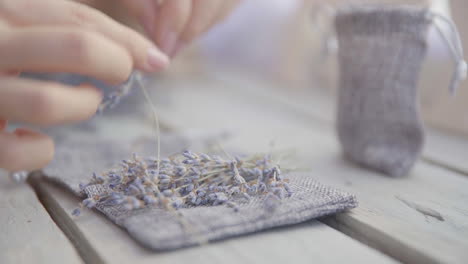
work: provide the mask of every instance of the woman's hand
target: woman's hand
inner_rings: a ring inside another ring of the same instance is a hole
[[[85,120],[95,113],[101,99],[101,92],[92,86],[69,87],[58,83],[19,78],[18,73],[22,71],[39,72],[68,72],[86,75],[114,84],[126,81],[134,68],[149,72],[160,70],[168,64],[168,58],[149,41],[136,32],[118,23],[96,10],[84,5],[69,1],[59,0],[0,0],[0,167],[11,171],[39,169],[46,165],[53,158],[53,141],[45,135],[26,129],[18,129],[11,133],[6,131],[6,120],[22,122],[38,125],[52,125]]]
[[[180,50],[190,42],[226,17],[235,7],[239,0],[121,0],[125,5],[139,20],[153,41],[168,55],[172,57]]]

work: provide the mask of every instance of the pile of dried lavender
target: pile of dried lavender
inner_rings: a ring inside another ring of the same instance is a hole
[[[141,158],[134,154],[132,159],[122,161],[118,168],[107,171],[99,175],[94,174],[90,183],[79,185],[83,189],[92,184],[100,184],[109,187],[109,191],[106,195],[98,197],[90,197],[82,201],[81,207],[92,208],[97,204],[112,205],[121,205],[128,210],[150,207],[158,207],[168,209],[176,209],[197,206],[207,206],[226,205],[238,211],[237,203],[250,200],[251,196],[258,195],[266,195],[265,209],[272,210],[277,201],[292,194],[287,178],[283,180],[279,167],[272,164],[271,158],[267,156],[255,156],[248,158],[223,159],[218,156],[184,151],[184,152],[159,161],[155,158]],[[80,215],[80,208],[73,210],[73,215]]]

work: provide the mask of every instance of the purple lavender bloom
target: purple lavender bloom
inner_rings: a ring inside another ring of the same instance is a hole
[[[173,197],[172,200],[172,206],[176,209],[178,209],[182,207],[184,203],[182,199],[177,197]]]
[[[237,186],[233,186],[235,187],[231,187],[230,190],[230,194],[233,195],[237,195],[241,193],[239,192],[241,192],[239,187]]]
[[[103,183],[105,181],[104,176],[103,178],[100,174],[99,176],[94,172],[93,171],[93,175],[92,177],[95,181],[97,183]]]
[[[153,205],[157,203],[157,201],[156,197],[149,195],[144,195],[143,197],[143,201],[144,201],[146,205]]]
[[[286,195],[285,190],[283,188],[279,187],[274,187],[276,188],[272,188],[273,195],[274,193],[278,198],[283,199]]]
[[[257,192],[258,190],[256,185],[251,185],[253,186],[247,186],[247,192],[249,195],[253,195],[257,194]]]
[[[140,189],[134,184],[130,184],[127,188],[126,190],[126,194],[129,195],[137,195],[141,193]]]
[[[171,179],[163,179],[159,181],[161,182],[159,183],[163,184],[167,184],[171,183]]]
[[[196,187],[192,184],[189,184],[185,189],[186,192],[190,192]]]
[[[260,168],[255,167],[254,169],[253,167],[253,174],[258,177],[263,175],[262,170],[258,169]]]
[[[211,161],[211,157],[208,155],[203,153],[201,154],[200,155],[201,160],[205,162],[210,161]]]
[[[198,161],[196,160],[190,159],[186,159],[181,162],[188,165],[194,165],[198,164]]]
[[[165,195],[166,197],[170,197],[173,196],[173,191],[169,189],[165,190],[162,192],[164,196]]]
[[[196,175],[200,175],[201,173],[199,169],[195,167],[191,167],[190,169],[192,173],[191,176]]]
[[[83,191],[84,191],[84,190],[89,184],[80,183],[79,186],[80,190]]]
[[[164,179],[169,179],[170,181],[171,177],[165,174],[159,174],[158,178],[161,180]]]

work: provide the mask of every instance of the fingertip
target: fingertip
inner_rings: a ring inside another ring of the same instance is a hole
[[[87,120],[96,114],[97,110],[103,99],[103,91],[100,89],[94,86],[87,84],[83,84],[77,87],[77,88],[81,90],[87,98],[85,98],[83,104],[87,105],[88,106],[80,116],[80,117],[77,121]],[[88,96],[86,96],[86,92],[89,92]]]
[[[31,170],[40,169],[44,167],[52,161],[54,156],[55,149],[55,145],[53,140],[48,136],[44,134],[25,128],[18,128],[13,132],[24,147],[17,144],[19,148],[23,148],[21,157],[17,160],[23,160],[20,164],[25,164],[21,170]]]
[[[12,133],[5,133],[7,132],[0,133],[0,141],[3,147],[0,151],[0,167],[10,171],[31,170],[41,169],[42,168],[52,161],[54,154],[54,143],[52,139],[46,135],[24,128],[18,128]]]
[[[147,60],[146,64],[144,68],[145,71],[152,72],[164,69],[168,67],[170,63],[169,57],[156,48],[152,47],[148,49],[147,54]]]

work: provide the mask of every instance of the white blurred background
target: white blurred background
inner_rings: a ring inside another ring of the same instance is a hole
[[[334,9],[351,2],[355,3],[368,2],[383,4],[408,4],[426,6],[438,13],[453,18],[459,29],[466,51],[468,47],[468,1],[461,0],[329,0],[243,0],[237,10],[223,23],[217,26],[196,43],[182,53],[174,62],[169,72],[162,74],[176,77],[180,75],[215,74],[220,71],[236,72],[251,78],[260,78],[271,82],[294,95],[299,92],[317,91],[334,96],[336,89],[337,77],[336,57],[333,42],[332,14]],[[454,66],[450,52],[433,28],[428,36],[429,50],[420,81],[420,99],[422,111],[426,124],[451,132],[468,136],[468,82],[463,82],[455,98],[448,93],[448,86]],[[102,0],[99,8],[106,9],[125,22],[132,24],[124,18],[125,10],[121,10],[112,0]]]

